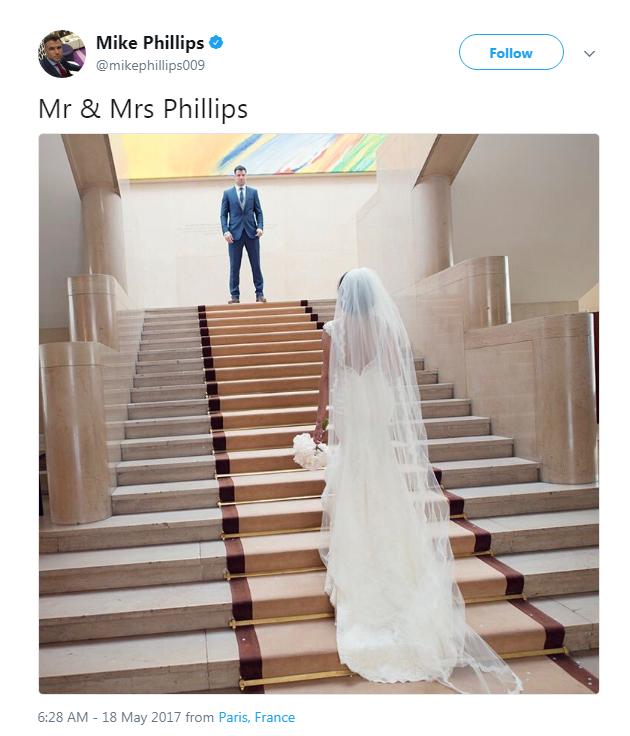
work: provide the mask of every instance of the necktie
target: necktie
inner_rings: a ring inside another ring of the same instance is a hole
[[[241,186],[239,189],[239,199],[242,210],[244,207],[244,198],[243,189]]]
[[[65,77],[69,76],[67,71],[60,63],[56,63],[56,66],[59,73],[61,77]]]

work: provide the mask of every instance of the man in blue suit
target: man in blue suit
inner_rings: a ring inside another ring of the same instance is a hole
[[[60,37],[55,34],[50,34],[43,39],[43,44],[45,56],[40,59],[40,64],[46,73],[52,76],[64,78],[72,76],[72,73],[80,70],[81,66],[75,62],[67,60],[63,58],[63,46]]]
[[[222,232],[229,246],[230,269],[230,288],[231,298],[229,304],[240,303],[239,281],[243,247],[246,248],[251,267],[257,302],[266,302],[263,292],[263,278],[260,266],[260,246],[259,239],[263,234],[263,214],[257,190],[246,186],[246,167],[239,165],[234,169],[235,186],[224,191],[221,206],[221,220]]]

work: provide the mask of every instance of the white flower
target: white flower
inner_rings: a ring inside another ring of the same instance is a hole
[[[303,433],[295,436],[293,441],[294,461],[303,468],[310,470],[316,470],[326,467],[328,448],[326,444],[322,443],[316,445],[311,435],[307,433]]]

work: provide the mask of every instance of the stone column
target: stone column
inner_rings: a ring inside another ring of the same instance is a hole
[[[467,265],[465,284],[461,284],[466,291],[466,307],[464,317],[464,330],[500,325],[511,322],[511,306],[508,261],[507,256],[487,256],[464,261],[461,265]]]
[[[417,280],[426,277],[450,267],[453,263],[451,192],[451,181],[449,175],[435,175],[425,176],[412,190],[412,205],[413,235],[416,262],[414,272]]]
[[[102,370],[100,362],[100,344],[92,342],[67,342],[40,345],[40,358],[50,506],[52,522],[60,524],[77,524],[101,520],[112,515],[110,482],[108,472],[106,424]]]
[[[597,479],[597,418],[596,413],[593,326],[593,316],[589,313],[579,313],[545,318],[542,336],[538,343],[536,372],[540,390],[538,409],[541,425],[538,435],[539,453],[541,460],[541,479],[548,482],[573,484],[590,483]]]
[[[82,190],[81,198],[83,230],[87,268],[89,274],[106,274],[114,276],[126,292],[127,286],[121,198],[118,193],[107,187],[93,186]]]
[[[465,348],[461,361],[466,367],[469,396],[473,399],[476,415],[491,417],[493,434],[514,438],[514,452],[516,456],[539,462],[541,481],[562,484],[594,483],[597,479],[597,438],[592,315],[586,312],[562,315],[538,317],[507,324],[467,331],[464,336]]]
[[[70,321],[70,341],[97,342],[118,350],[118,339],[115,292],[115,281],[112,276],[101,274],[85,274],[68,278],[69,315]]]

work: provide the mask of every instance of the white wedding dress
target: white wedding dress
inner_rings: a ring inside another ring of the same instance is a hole
[[[466,623],[463,599],[453,577],[453,558],[448,537],[449,507],[427,458],[425,433],[410,346],[396,308],[373,270],[355,269],[346,275],[340,287],[335,320],[324,327],[331,336],[328,463],[322,503],[324,509],[320,554],[327,568],[325,588],[335,608],[337,645],[341,663],[368,680],[391,683],[434,679],[460,692],[519,692],[522,683],[505,663]]]

